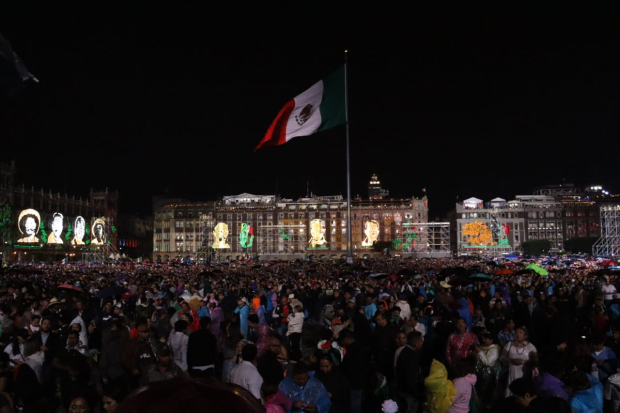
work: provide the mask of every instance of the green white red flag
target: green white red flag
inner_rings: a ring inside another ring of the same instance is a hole
[[[287,103],[280,111],[263,138],[254,151],[262,147],[283,145],[291,139],[298,136],[307,136],[346,123],[345,100],[345,91],[344,66],[331,75],[320,81]]]

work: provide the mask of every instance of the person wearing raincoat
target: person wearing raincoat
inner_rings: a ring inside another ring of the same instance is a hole
[[[291,400],[293,411],[297,411],[301,410],[310,413],[328,413],[331,407],[331,401],[328,393],[325,387],[318,379],[309,377],[307,366],[303,363],[296,363],[293,369],[292,376],[289,376],[281,381],[278,387],[280,391],[286,395]]]
[[[451,406],[457,393],[453,385],[452,381],[448,380],[448,373],[446,367],[434,358],[431,365],[429,376],[423,381],[427,392],[427,408],[429,413],[446,413]]]

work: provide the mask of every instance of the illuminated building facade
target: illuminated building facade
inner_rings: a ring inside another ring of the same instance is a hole
[[[456,205],[455,222],[456,245],[458,253],[508,252],[519,251],[523,242],[541,239],[549,240],[551,245],[551,253],[563,250],[565,241],[575,238],[588,237],[601,237],[599,203],[610,195],[599,186],[579,188],[569,184],[547,186],[536,189],[533,195],[517,195],[515,199],[507,202],[500,197],[488,202],[475,198],[470,198]],[[472,245],[469,236],[464,233],[464,226],[479,220],[491,229],[496,243],[491,246]]]
[[[0,255],[4,261],[9,262],[25,260],[30,261],[46,261],[53,260],[60,256],[70,255],[74,261],[80,259],[79,253],[91,248],[91,241],[96,238],[91,230],[98,219],[103,221],[103,231],[99,239],[115,239],[116,223],[118,215],[118,192],[91,190],[89,196],[84,198],[60,194],[42,189],[38,190],[15,185],[15,163],[0,164]]]
[[[154,218],[153,259],[162,260],[185,258],[195,258],[202,243],[199,227],[200,214],[211,214],[216,225],[225,224],[227,231],[225,245],[218,241],[220,231],[214,239],[216,254],[220,259],[236,259],[243,256],[268,255],[293,257],[302,255],[319,257],[340,258],[346,254],[347,240],[347,203],[342,196],[308,196],[296,200],[276,197],[272,195],[254,195],[245,193],[239,195],[222,197],[219,201],[196,203],[180,200],[155,204]],[[371,200],[355,199],[352,203],[352,224],[354,253],[361,255],[374,253],[372,246],[361,246],[365,236],[364,230],[370,221],[376,221],[376,241],[395,242],[396,251],[414,252],[420,243],[411,242],[404,251],[402,247],[403,240],[416,231],[422,231],[417,239],[422,240],[425,236],[423,227],[416,228],[415,223],[428,223],[428,201],[426,197],[420,199],[412,198]]]

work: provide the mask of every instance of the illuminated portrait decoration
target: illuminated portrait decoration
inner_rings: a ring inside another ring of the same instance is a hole
[[[254,237],[254,228],[250,225],[246,223],[242,223],[241,226],[241,230],[239,236],[239,241],[242,248],[250,248],[252,245]]]
[[[18,228],[21,234],[22,234],[22,238],[18,239],[17,242],[28,243],[35,243],[40,241],[37,235],[39,231],[39,226],[41,221],[40,214],[36,210],[32,209],[26,209],[21,212],[18,219]]]
[[[97,218],[94,222],[92,228],[92,234],[91,245],[103,245],[106,243],[105,234],[105,220],[102,218]]]
[[[379,223],[375,220],[369,220],[371,221],[366,221],[364,225],[364,229],[365,239],[363,240],[361,245],[365,247],[371,247],[377,241],[379,233]]]
[[[213,233],[214,237],[214,241],[213,248],[216,249],[223,249],[230,248],[229,244],[227,243],[227,239],[229,232],[227,224],[223,223],[218,223],[215,227]]]
[[[61,236],[63,230],[64,224],[64,218],[61,213],[55,212],[52,217],[51,228],[51,232],[47,240],[47,244],[63,244]]]
[[[74,227],[74,236],[71,242],[71,245],[84,245],[85,243],[83,239],[85,235],[86,223],[85,219],[79,215],[75,220]]]
[[[322,221],[319,219],[315,219],[310,221],[310,230],[311,238],[309,242],[311,247],[324,246],[327,242],[325,238],[325,230]]]

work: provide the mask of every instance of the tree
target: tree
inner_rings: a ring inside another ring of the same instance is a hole
[[[391,249],[392,247],[392,242],[386,241],[376,241],[373,245],[373,247],[374,251],[378,252],[382,252],[385,248]]]
[[[592,253],[592,249],[593,245],[598,239],[597,237],[584,237],[580,238],[575,238],[568,240],[564,242],[564,250],[574,253]]]
[[[551,241],[544,239],[535,239],[537,240],[532,240],[522,243],[523,250],[525,255],[532,255],[536,256],[543,255],[546,253],[548,253],[551,248]]]

